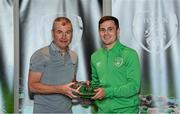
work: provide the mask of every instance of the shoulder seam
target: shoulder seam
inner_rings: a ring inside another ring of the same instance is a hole
[[[73,51],[70,50],[69,52],[71,59],[74,64],[77,63],[77,58],[78,60],[77,54]]]

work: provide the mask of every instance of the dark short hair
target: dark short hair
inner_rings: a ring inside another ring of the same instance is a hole
[[[66,17],[58,17],[54,20],[53,24],[52,29],[53,30],[56,22],[64,22],[64,26],[66,24],[71,24],[72,27],[72,24],[70,20],[71,19],[69,19]]]
[[[105,16],[101,17],[101,19],[99,21],[99,30],[100,28],[100,24],[101,24],[106,21],[111,20],[115,23],[117,30],[119,27],[119,22],[117,18],[112,16]]]

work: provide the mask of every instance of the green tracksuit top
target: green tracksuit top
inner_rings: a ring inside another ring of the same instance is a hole
[[[96,100],[95,102],[98,108],[98,112],[103,113],[101,112],[108,113],[136,113],[138,112],[139,100],[138,93],[139,95],[140,85],[140,75],[141,73],[140,68],[140,64],[138,56],[135,50],[134,50],[123,45],[118,41],[116,41],[116,44],[111,49],[107,50],[105,48],[101,48],[94,53],[92,54],[91,59],[92,79],[91,84],[93,85],[97,85],[103,87],[105,91],[105,97],[101,100]]]

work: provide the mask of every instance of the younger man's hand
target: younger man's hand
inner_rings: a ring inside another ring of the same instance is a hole
[[[104,88],[99,88],[94,90],[96,94],[91,98],[93,99],[103,99],[105,95],[105,93]]]

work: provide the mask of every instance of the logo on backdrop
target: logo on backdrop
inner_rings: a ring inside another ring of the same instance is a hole
[[[133,26],[132,29],[134,37],[140,46],[147,51],[151,53],[159,53],[166,50],[172,43],[175,38],[178,28],[178,23],[176,15],[173,13],[163,14],[160,15],[160,14],[153,13],[149,11],[143,11],[145,12],[140,12],[135,14],[133,22]]]

